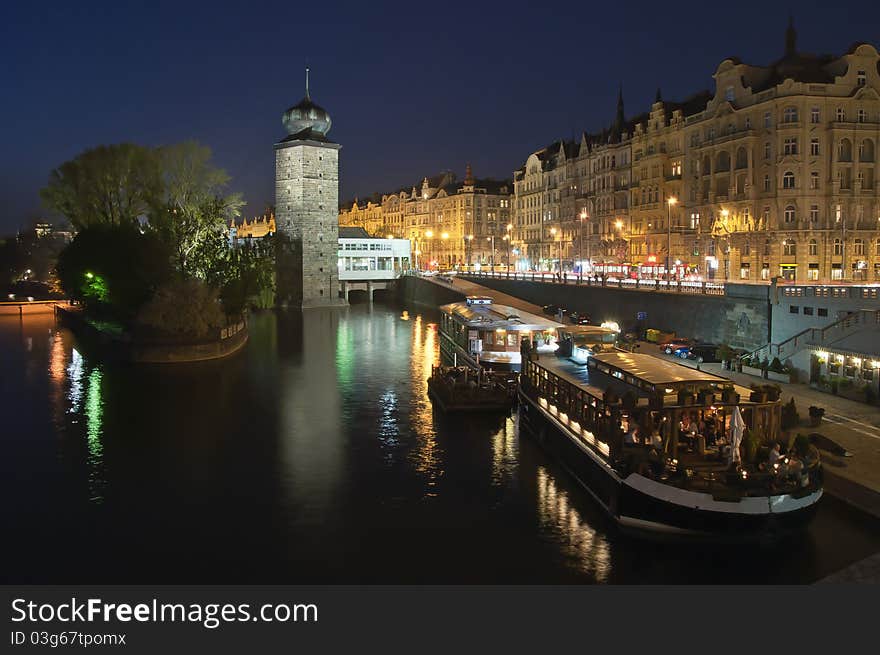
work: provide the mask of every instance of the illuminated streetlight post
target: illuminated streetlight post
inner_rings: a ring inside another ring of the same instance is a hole
[[[512,223],[508,223],[506,227],[506,233],[503,239],[507,241],[507,268],[506,275],[509,279],[510,265],[511,243],[511,231],[513,227]]]
[[[579,283],[582,282],[583,270],[584,266],[583,249],[583,231],[584,223],[587,219],[589,217],[585,208],[580,212],[580,233],[579,256],[581,263],[579,269]]]
[[[678,201],[676,197],[670,196],[667,201],[667,242],[666,265],[665,269],[666,271],[667,282],[672,280],[671,279],[671,212],[673,205],[677,204]]]
[[[486,237],[487,241],[491,241],[490,264],[490,269],[494,277],[494,258],[495,246],[494,242],[495,236],[491,234],[491,236]]]

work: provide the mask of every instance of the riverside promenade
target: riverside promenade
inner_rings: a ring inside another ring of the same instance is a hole
[[[781,399],[786,402],[793,397],[802,422],[794,431],[809,434],[815,432],[827,436],[853,455],[850,457],[841,457],[826,451],[821,452],[824,466],[826,492],[876,517],[880,517],[880,408],[822,392],[801,384],[778,383],[782,390]],[[509,305],[526,311],[541,314],[541,307],[512,296],[464,279],[454,278],[451,284],[435,277],[424,277],[423,279],[468,295],[485,295],[494,298],[496,302]],[[766,383],[761,378],[723,369],[721,364],[704,364],[699,365],[702,370],[724,377],[742,386]],[[671,359],[677,363],[695,368],[697,364],[691,360],[683,360],[663,354],[655,343],[639,342],[639,351],[663,359]],[[825,408],[826,412],[819,427],[810,427],[807,423],[810,404]]]

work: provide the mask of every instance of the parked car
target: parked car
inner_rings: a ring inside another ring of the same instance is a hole
[[[587,313],[578,311],[573,311],[569,313],[569,318],[573,324],[580,325],[590,325],[591,321],[590,317]]]
[[[690,347],[686,355],[687,358],[694,360],[698,363],[714,363],[721,362],[717,355],[718,346],[714,344],[695,344]]]
[[[686,338],[676,338],[663,343],[659,347],[661,351],[667,354],[674,354],[677,349],[691,345],[692,341]]]
[[[685,359],[688,357],[688,353],[689,353],[692,346],[689,345],[685,346],[681,346],[673,350],[671,354],[678,358]]]

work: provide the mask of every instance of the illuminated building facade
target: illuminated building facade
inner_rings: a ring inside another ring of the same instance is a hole
[[[339,213],[339,225],[362,227],[369,235],[408,239],[411,243],[415,267],[424,268],[449,268],[493,264],[503,267],[511,250],[508,226],[511,220],[511,182],[490,179],[475,179],[468,164],[464,180],[458,181],[452,171],[424,179],[420,184],[389,194],[374,197],[365,202],[356,200],[341,207]]]
[[[786,31],[784,56],[768,66],[753,66],[731,57],[721,62],[714,73],[715,91],[699,93],[680,103],[663,101],[660,91],[648,112],[626,119],[621,93],[613,126],[595,134],[583,134],[579,141],[559,141],[531,154],[514,175],[514,242],[520,252],[519,268],[578,271],[583,261],[625,267],[644,276],[665,276],[667,257],[675,276],[694,275],[717,280],[766,281],[777,276],[793,281],[880,281],[880,194],[877,183],[877,151],[880,140],[880,56],[874,46],[859,42],[841,56],[814,56],[797,51],[794,27]]]

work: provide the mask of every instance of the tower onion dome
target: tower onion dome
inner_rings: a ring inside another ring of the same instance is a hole
[[[294,135],[309,129],[325,137],[331,126],[332,122],[327,111],[313,102],[310,97],[309,88],[309,69],[306,69],[306,80],[305,97],[297,104],[287,109],[283,115],[282,121],[289,135]]]

